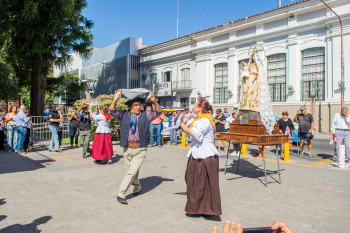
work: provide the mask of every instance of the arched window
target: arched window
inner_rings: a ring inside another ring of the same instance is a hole
[[[227,99],[228,81],[228,68],[227,63],[223,63],[215,65],[215,77],[214,96],[214,103],[227,103]]]
[[[267,57],[267,79],[270,91],[271,99],[272,102],[285,102],[286,100],[286,54],[284,53],[282,54],[275,54]]]
[[[312,97],[316,97],[320,100],[325,100],[324,94],[325,92],[324,83],[325,85],[325,50],[323,46],[319,48],[313,48],[302,51],[302,100],[305,101]]]

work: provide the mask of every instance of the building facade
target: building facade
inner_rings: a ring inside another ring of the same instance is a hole
[[[72,74],[76,74],[79,78],[80,82],[87,82],[87,88],[86,92],[90,93],[92,98],[102,94],[112,94],[115,90],[123,88],[136,88],[140,87],[139,57],[138,52],[141,47],[142,42],[142,38],[128,38],[103,48],[94,48],[89,59],[82,59],[75,53],[72,54],[72,63],[63,70],[56,68],[55,67],[54,76],[58,77],[62,71]],[[85,94],[82,94],[81,98],[85,98]]]
[[[296,3],[224,24],[175,39],[141,49],[139,53],[140,59],[141,86],[154,90],[162,105],[168,107],[192,107],[198,98],[206,97],[215,108],[227,108],[231,111],[238,106],[240,91],[240,82],[241,62],[249,59],[248,51],[255,43],[261,54],[266,56],[264,60],[267,78],[270,89],[273,111],[280,116],[282,111],[289,111],[289,116],[293,118],[297,110],[304,105],[314,114],[316,131],[329,132],[332,116],[340,110],[341,52],[341,36],[339,22],[336,16],[319,0],[305,0]],[[343,26],[345,74],[344,78],[345,84],[345,106],[350,103],[350,43],[350,13],[350,2],[346,0],[328,0],[327,2],[342,19]],[[314,107],[310,107],[310,98],[317,99]]]

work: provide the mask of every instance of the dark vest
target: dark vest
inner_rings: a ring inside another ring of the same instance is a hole
[[[150,123],[149,119],[148,119],[145,111],[141,111],[141,113],[139,117],[138,116],[137,127],[139,134],[139,142],[141,147],[146,147],[149,145],[150,137]],[[120,146],[123,147],[127,146],[130,127],[131,115],[129,111],[125,111],[125,112],[122,117],[121,121],[121,125]]]

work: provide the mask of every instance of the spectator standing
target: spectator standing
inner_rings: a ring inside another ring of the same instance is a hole
[[[78,142],[79,130],[78,132],[79,119],[77,109],[75,106],[73,109],[73,113],[70,117],[69,115],[68,121],[70,122],[69,128],[69,132],[71,148],[74,148],[74,144],[73,144],[75,141],[76,148],[79,148]]]
[[[339,149],[339,145],[343,143],[345,146],[345,160],[348,164],[349,163],[350,155],[350,118],[348,114],[348,108],[346,107],[342,107],[340,113],[336,113],[333,119],[331,128],[333,135],[334,138],[335,136],[337,140],[336,143],[336,150],[334,156],[335,160],[339,159],[338,158]]]
[[[309,135],[312,135],[312,132],[314,128],[314,120],[313,116],[309,113],[307,113],[307,111],[305,107],[301,107],[294,118],[294,122],[298,122],[299,123],[299,127],[298,131],[300,140],[300,149],[302,153],[303,151],[304,143],[306,138],[308,149],[308,153],[304,153],[311,157],[312,157],[311,148],[312,150],[311,138],[310,140]]]
[[[221,109],[217,109],[216,112],[215,122],[216,128],[216,133],[219,134],[222,132],[225,132],[226,117],[222,114],[222,110]],[[223,140],[218,140],[218,149],[219,153],[221,149],[221,144],[220,142],[222,141],[224,148],[225,152],[227,152],[226,146],[226,142]]]
[[[53,105],[49,113],[49,129],[52,135],[51,134],[51,139],[49,147],[49,151],[53,152],[55,147],[55,152],[62,152],[62,151],[59,147],[59,139],[58,130],[60,123],[61,122],[63,118],[59,110],[59,107],[55,105]]]
[[[277,121],[277,123],[279,126],[279,132],[280,134],[284,134],[289,136],[289,138],[292,138],[292,132],[295,132],[295,128],[293,123],[291,119],[289,118],[288,117],[289,113],[287,111],[283,111],[285,112],[282,112],[282,118]],[[290,141],[290,148],[292,145],[292,141]]]
[[[227,133],[230,129],[230,123],[234,121],[235,119],[235,113],[232,113],[232,115],[228,117],[226,117],[225,130]]]
[[[123,147],[124,155],[124,162],[127,171],[120,185],[117,201],[123,204],[128,204],[128,203],[125,197],[126,192],[131,185],[135,186],[133,192],[135,196],[140,193],[142,188],[138,178],[139,174],[139,170],[143,162],[147,152],[147,148],[150,140],[150,122],[152,121],[161,115],[161,110],[159,105],[155,98],[154,93],[150,92],[151,96],[149,100],[153,102],[156,111],[141,111],[141,106],[146,100],[137,97],[130,100],[125,103],[129,107],[128,111],[115,109],[116,103],[121,95],[121,90],[115,91],[115,97],[109,108],[109,112],[113,117],[121,122],[120,126],[121,130],[120,141],[120,146]]]
[[[20,155],[21,154],[24,152],[23,149],[23,144],[26,136],[27,130],[27,123],[30,121],[25,113],[26,109],[24,105],[21,105],[18,112],[15,117],[16,125],[16,129],[18,136],[17,147],[17,151]]]
[[[177,129],[173,128],[175,129],[170,129],[170,145],[176,146],[177,144]],[[176,124],[177,119],[178,119],[176,111],[173,111],[169,117],[168,122],[169,120],[169,127],[174,127]]]
[[[153,120],[150,125],[150,131],[151,135],[150,140],[150,146],[154,146],[154,135],[156,135],[156,145],[161,148],[162,146],[161,126],[161,124],[164,118],[164,114],[162,113],[159,117]],[[152,106],[148,105],[150,106],[147,106],[146,111],[152,111]]]
[[[230,116],[230,115],[227,110],[227,108],[224,108],[224,112],[222,113],[225,117],[226,118]]]
[[[0,117],[0,150],[4,150],[4,130],[3,132],[4,127],[5,123],[4,125],[4,121],[2,117]]]
[[[24,141],[23,148],[25,151],[29,151],[30,147],[31,139],[30,141],[31,137],[31,133],[33,130],[33,126],[31,118],[27,110],[26,114],[28,118],[29,122],[28,120],[27,129],[26,136]]]
[[[17,107],[16,105],[12,105],[9,110],[5,117],[5,123],[7,124],[6,129],[7,127],[7,146],[8,152],[12,152],[16,150],[17,145],[18,135],[16,129],[16,124],[15,117],[17,113]]]
[[[87,158],[89,156],[86,154],[90,154],[89,141],[90,141],[91,133],[91,121],[92,117],[88,110],[88,107],[86,103],[82,103],[84,104],[78,109],[79,121],[79,129],[80,139],[80,143],[83,147],[83,149],[82,154],[83,158]]]
[[[90,108],[89,110],[90,114],[94,120],[97,125],[93,141],[91,152],[92,157],[96,160],[94,161],[98,163],[103,160],[107,160],[106,164],[112,164],[112,160],[111,159],[113,155],[113,150],[112,146],[111,133],[109,126],[110,115],[108,113],[108,106],[104,106],[101,111],[98,105],[97,108],[98,112],[96,114],[92,114],[92,108],[90,104]]]

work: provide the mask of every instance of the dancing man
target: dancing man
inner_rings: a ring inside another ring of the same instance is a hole
[[[120,121],[121,132],[120,139],[120,146],[123,147],[125,167],[127,171],[121,183],[117,197],[117,201],[123,204],[128,204],[125,195],[131,184],[134,186],[133,194],[136,195],[141,192],[141,186],[138,177],[140,168],[146,155],[148,146],[150,141],[150,122],[152,121],[161,115],[160,106],[156,100],[153,92],[149,92],[151,93],[150,99],[153,103],[156,111],[142,111],[141,107],[145,100],[138,97],[131,99],[125,103],[129,107],[129,111],[123,110],[115,110],[116,103],[121,96],[121,90],[115,91],[115,97],[109,108],[110,115]]]

